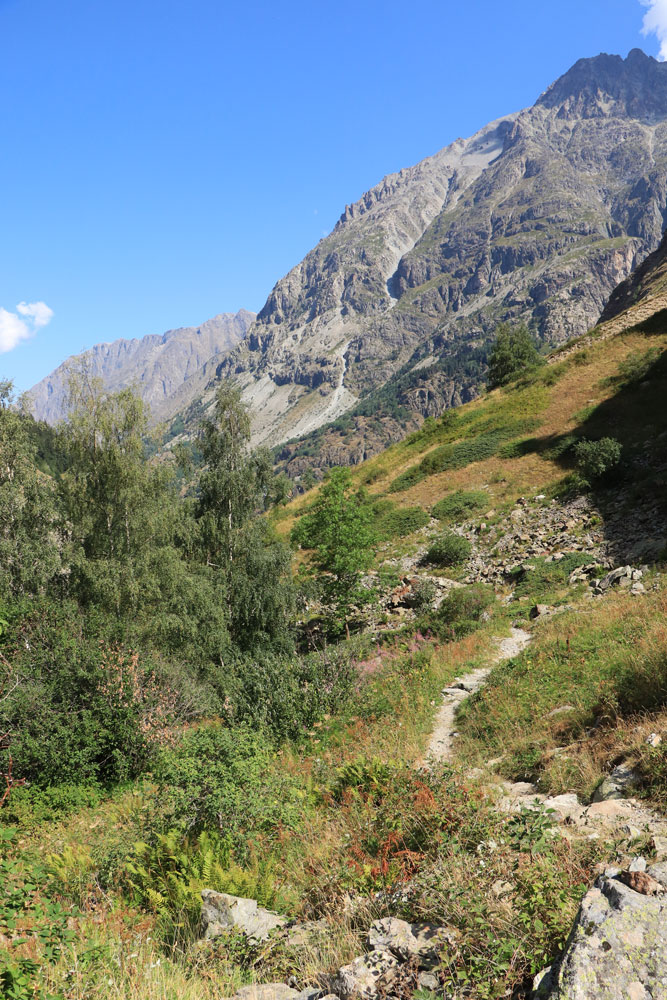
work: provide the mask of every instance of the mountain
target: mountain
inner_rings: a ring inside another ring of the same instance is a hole
[[[219,357],[237,346],[244,338],[255,317],[254,313],[242,309],[235,314],[221,313],[198,327],[181,328],[132,340],[121,339],[97,345],[79,355],[70,358],[30,390],[31,408],[35,417],[53,424],[62,419],[66,414],[67,372],[70,367],[85,364],[93,377],[100,377],[108,389],[115,390],[136,384],[143,400],[149,404],[153,422],[171,418],[177,411],[201,393],[208,378],[199,378],[205,363],[215,355]]]
[[[483,378],[487,345],[499,320],[527,321],[538,340],[551,347],[583,333],[595,323],[613,290],[661,241],[667,199],[667,66],[635,49],[625,59],[607,54],[579,61],[527,109],[492,122],[469,139],[460,139],[413,167],[388,176],[344,211],[333,231],[275,286],[242,344],[225,357],[209,363],[211,378],[201,402],[208,404],[218,379],[233,378],[253,410],[255,441],[275,446],[304,435],[310,436],[281,450],[283,464],[294,474],[304,465],[362,461],[431,415],[475,397]]]

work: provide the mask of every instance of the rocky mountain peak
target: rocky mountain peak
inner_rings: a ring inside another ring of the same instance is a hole
[[[603,53],[595,57],[580,59],[538,99],[537,105],[550,109],[559,108],[561,117],[589,118],[621,115],[644,120],[667,115],[667,64],[659,62],[635,47],[624,60],[621,56]]]

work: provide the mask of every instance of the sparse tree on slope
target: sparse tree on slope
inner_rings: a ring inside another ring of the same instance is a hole
[[[514,329],[508,323],[503,323],[498,326],[495,339],[489,356],[488,367],[487,386],[489,390],[507,385],[516,377],[525,371],[539,364],[540,357],[533,340],[526,326],[522,324]]]

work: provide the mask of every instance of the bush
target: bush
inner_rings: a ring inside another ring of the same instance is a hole
[[[470,491],[458,490],[436,503],[432,511],[433,516],[441,520],[450,521],[462,520],[474,513],[482,509],[489,504],[489,495],[482,491]]]
[[[349,649],[345,646],[326,648],[321,652],[288,661],[269,655],[248,657],[237,664],[233,677],[227,685],[228,703],[227,717],[232,724],[247,724],[255,728],[262,728],[283,739],[297,739],[325,714],[340,711],[347,703],[355,687],[357,679],[356,667]]]
[[[430,520],[429,515],[421,507],[393,508],[379,516],[375,528],[379,540],[388,540],[395,537],[402,538],[424,527]]]
[[[243,726],[229,729],[219,725],[211,725],[187,735],[176,749],[162,751],[155,764],[154,774],[159,784],[165,818],[169,825],[190,833],[196,833],[204,829],[224,832],[236,856],[247,854],[248,841],[261,832],[272,833],[280,827],[293,825],[298,814],[296,788],[288,775],[278,773],[274,766],[274,752],[266,737]]]
[[[443,534],[431,544],[426,554],[426,560],[430,563],[440,566],[451,567],[459,564],[468,559],[472,551],[472,545],[467,539],[452,532]]]
[[[75,603],[38,601],[32,604],[29,613],[11,622],[3,639],[3,654],[15,669],[19,684],[0,705],[0,731],[11,731],[15,777],[28,779],[36,786],[95,784],[107,785],[136,776],[145,767],[150,748],[142,724],[147,715],[150,669],[116,643],[111,623],[97,613],[83,614]]]
[[[439,638],[448,638],[459,639],[475,631],[483,617],[495,601],[495,595],[491,587],[480,583],[452,590],[429,621],[429,626]]]
[[[594,441],[583,439],[574,446],[575,461],[578,469],[585,478],[591,482],[600,479],[620,462],[622,448],[619,442],[614,438],[607,437]]]

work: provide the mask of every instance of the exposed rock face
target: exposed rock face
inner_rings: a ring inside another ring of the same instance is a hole
[[[362,397],[389,387],[393,402],[418,420],[474,395],[484,371],[484,346],[500,319],[529,321],[539,338],[552,345],[584,332],[596,321],[615,286],[661,241],[667,198],[667,66],[634,49],[626,60],[611,55],[581,60],[528,109],[490,124],[468,140],[460,139],[418,165],[389,176],[344,212],[335,228],[273,290],[243,344],[216,366],[215,379],[234,377],[255,413],[254,440],[274,445],[308,433],[354,408]],[[356,460],[358,442],[328,440],[326,461]],[[365,417],[386,416],[386,400],[378,398]],[[213,379],[204,401],[212,397]]]
[[[543,980],[536,995],[554,1000],[654,1000],[667,994],[667,865],[655,865],[647,874],[628,872],[625,878],[603,876],[584,898],[564,955],[551,977]]]
[[[205,363],[213,357],[229,351],[241,342],[255,317],[254,313],[241,309],[237,314],[221,314],[197,327],[171,330],[162,335],[153,335],[131,340],[120,339],[111,343],[99,344],[84,353],[65,362],[30,390],[33,415],[54,425],[66,415],[67,369],[69,365],[86,364],[92,376],[100,377],[109,389],[116,390],[135,384],[143,400],[149,404],[154,420],[168,418],[201,393],[204,383],[198,378]]]

